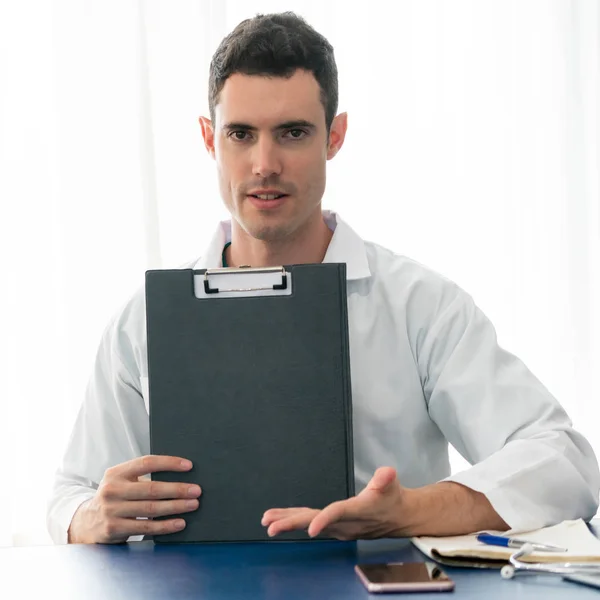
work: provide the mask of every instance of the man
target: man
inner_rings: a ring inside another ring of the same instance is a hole
[[[241,265],[264,266],[299,263],[340,262],[347,263],[356,482],[359,495],[325,507],[275,508],[256,516],[273,536],[287,530],[306,529],[311,536],[324,532],[341,539],[397,536],[459,534],[483,529],[534,528],[574,518],[591,518],[597,510],[599,478],[597,463],[589,443],[574,429],[558,403],[518,359],[498,347],[493,326],[460,287],[415,262],[359,238],[336,214],[321,211],[327,163],[343,146],[348,116],[337,113],[337,69],[330,44],[297,16],[287,14],[259,16],[241,23],[220,45],[210,66],[209,117],[199,119],[205,144],[216,163],[222,198],[231,214],[231,222],[221,224],[203,257],[189,267],[200,268]],[[186,525],[178,515],[197,509],[200,486],[148,481],[147,474],[161,470],[184,471],[192,467],[185,457],[149,456],[147,370],[144,297],[141,289],[107,327],[101,342],[95,368],[56,481],[48,512],[49,529],[56,542],[120,542],[137,536],[173,532]],[[450,478],[448,442],[452,443],[474,466]]]

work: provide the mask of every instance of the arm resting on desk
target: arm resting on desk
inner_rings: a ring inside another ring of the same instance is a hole
[[[364,490],[354,497],[333,503],[321,510],[306,508],[271,509],[265,513],[261,524],[267,527],[269,535],[273,536],[288,530],[307,529],[310,536],[324,534],[344,540],[353,539],[368,539],[384,537],[407,537],[423,535],[443,536],[464,534],[483,529],[508,530],[508,526],[496,512],[488,500],[483,494],[453,482],[442,482],[414,489],[402,487],[393,468],[383,467],[378,469]]]
[[[600,475],[596,458],[589,442],[574,428],[564,409],[521,360],[499,346],[493,325],[468,295],[455,290],[454,295],[449,292],[418,351],[418,363],[429,414],[447,439],[472,466],[446,479],[483,493],[500,516],[514,529],[533,530],[571,519],[591,518],[597,510]]]

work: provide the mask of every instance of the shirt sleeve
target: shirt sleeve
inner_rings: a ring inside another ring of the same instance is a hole
[[[519,359],[499,346],[493,325],[465,292],[458,288],[438,305],[437,314],[426,334],[417,359],[430,415],[448,440],[473,466],[446,479],[484,493],[498,514],[515,530],[525,530],[543,527],[569,519],[591,519],[597,511],[600,479],[596,457],[588,441],[574,429],[568,416],[559,403]]]
[[[129,337],[124,331],[123,319],[116,319],[104,332],[98,351],[93,372],[88,385],[60,466],[56,473],[47,508],[47,526],[54,543],[67,543],[67,534],[73,515],[81,504],[94,496],[107,468],[145,454],[149,454],[149,433],[148,416],[141,391],[139,371]],[[130,540],[140,539],[144,536],[132,536]]]

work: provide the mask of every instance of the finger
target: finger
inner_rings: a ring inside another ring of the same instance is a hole
[[[306,530],[319,511],[315,509],[310,509],[306,508],[293,515],[274,522],[268,528],[267,532],[270,537],[272,537],[284,532],[296,530]]]
[[[147,455],[130,460],[107,470],[107,474],[123,477],[135,481],[139,477],[150,473],[162,471],[173,471],[182,472],[190,470],[193,467],[191,461],[178,457],[159,455]]]
[[[99,493],[105,498],[109,500],[117,499],[122,500],[138,500],[153,499],[155,500],[172,499],[198,498],[202,492],[200,486],[193,484],[176,483],[156,481],[143,481],[139,482],[119,481],[115,481],[109,480],[101,486]]]
[[[348,513],[350,512],[349,508],[350,500],[333,502],[318,513],[308,527],[308,533],[310,537],[314,537],[318,535],[326,528],[350,516]]]
[[[121,540],[134,535],[156,535],[172,533],[183,530],[186,525],[185,519],[169,519],[161,520],[120,518],[112,520],[106,527],[105,534],[106,541]]]
[[[390,467],[382,467],[378,468],[364,490],[369,490],[383,492],[392,484],[397,481],[397,474],[394,468]]]
[[[113,514],[117,517],[131,518],[142,517],[156,517],[186,513],[196,510],[199,505],[199,501],[195,499],[184,500],[132,501],[123,502],[116,506]]]
[[[293,508],[275,509],[270,509],[265,512],[260,523],[264,526],[269,526],[272,522],[295,515],[300,511],[309,510],[305,507],[291,507]]]

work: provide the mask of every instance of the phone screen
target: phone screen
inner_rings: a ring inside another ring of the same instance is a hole
[[[367,585],[384,589],[389,586],[398,590],[407,589],[451,589],[455,586],[453,582],[435,563],[425,562],[423,563],[399,563],[377,564],[362,564],[355,567],[358,573]]]

